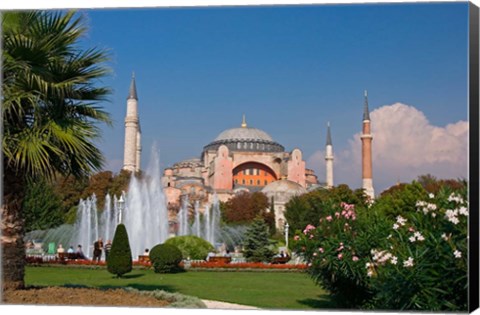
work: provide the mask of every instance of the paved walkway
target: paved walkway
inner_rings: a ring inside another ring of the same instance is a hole
[[[260,309],[256,307],[243,305],[230,303],[217,301],[207,300],[202,300],[207,307],[207,308],[212,309],[228,309],[249,310]]]

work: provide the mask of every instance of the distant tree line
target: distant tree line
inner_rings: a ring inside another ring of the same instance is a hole
[[[85,199],[95,194],[97,198],[97,206],[100,211],[104,208],[106,194],[120,196],[122,192],[127,190],[131,175],[128,171],[122,170],[116,174],[111,171],[102,171],[95,174],[88,178],[77,179],[70,176],[57,176],[55,180],[51,181],[44,180],[30,181],[27,184],[26,194],[23,204],[23,210],[25,218],[25,225],[26,233],[33,230],[53,228],[65,223],[70,224],[74,223],[76,216],[77,207],[80,199]]]

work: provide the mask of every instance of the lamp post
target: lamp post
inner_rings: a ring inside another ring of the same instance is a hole
[[[121,224],[122,222],[122,216],[124,208],[125,201],[122,194],[119,199],[118,201],[119,213],[118,220],[118,224]]]
[[[285,224],[285,240],[287,251],[288,249],[288,237],[289,225],[287,221]]]

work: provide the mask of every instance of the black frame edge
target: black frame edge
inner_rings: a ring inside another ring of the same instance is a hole
[[[469,142],[470,147],[469,154],[469,204],[471,211],[469,211],[469,267],[468,271],[469,283],[469,312],[476,310],[479,306],[479,224],[479,144],[479,8],[471,2],[469,4],[469,101],[469,125],[470,123]]]

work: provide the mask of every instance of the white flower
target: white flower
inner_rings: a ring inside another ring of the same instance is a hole
[[[429,196],[430,199],[433,199],[434,198],[434,194],[432,193],[430,193]]]
[[[459,220],[457,216],[459,212],[457,209],[453,210],[449,209],[445,211],[445,216],[447,219],[449,221],[456,225],[457,224],[459,223]]]
[[[404,226],[407,220],[399,215],[398,217],[397,215],[397,222],[399,225]]]
[[[416,206],[417,207],[422,207],[426,205],[426,202],[424,201],[417,201]]]
[[[414,265],[413,261],[415,260],[411,257],[409,257],[408,260],[407,260],[403,262],[403,266],[409,268],[407,267],[412,267]]]
[[[399,225],[395,223],[393,226],[393,229],[396,230],[399,228]]]
[[[463,204],[464,202],[463,198],[460,197],[462,196],[456,195],[453,193],[448,197],[448,201],[454,201],[460,204]]]
[[[443,240],[444,239],[446,241],[448,241],[449,238],[448,237],[446,234],[447,233],[443,233],[441,236]]]
[[[390,261],[393,265],[396,265],[398,260],[398,257],[394,256],[393,256]]]
[[[409,237],[410,242],[413,242],[411,243],[415,242],[416,239],[415,236],[410,236],[412,237]]]
[[[458,209],[459,213],[460,214],[466,216],[468,216],[468,209],[465,207],[461,207]]]
[[[432,212],[431,215],[434,219],[436,217],[436,213]]]
[[[371,263],[367,262],[366,265],[366,269],[368,269],[371,265]]]
[[[392,235],[393,234],[388,235],[387,239],[389,239],[393,236]]]
[[[368,278],[369,277],[372,277],[373,273],[372,269],[371,271],[370,269],[367,273]]]
[[[455,258],[461,258],[462,257],[462,253],[460,251],[456,250],[455,250],[453,254],[454,254]]]
[[[414,233],[414,237],[419,241],[421,241],[425,240],[425,239],[421,233],[417,231],[417,232]]]

